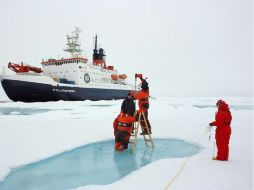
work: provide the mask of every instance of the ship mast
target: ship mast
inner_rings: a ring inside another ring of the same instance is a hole
[[[67,35],[67,43],[66,45],[68,46],[64,51],[70,52],[72,57],[80,57],[81,55],[82,50],[80,48],[81,45],[79,41],[79,34],[81,31],[78,27],[74,27],[76,28],[75,31],[72,32],[72,35]]]

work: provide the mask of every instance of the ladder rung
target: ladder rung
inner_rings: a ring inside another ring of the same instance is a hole
[[[149,139],[145,139],[145,141],[147,141],[151,142],[151,140]]]
[[[141,134],[144,136],[149,136],[149,134]],[[150,133],[150,135],[151,135],[151,134]]]

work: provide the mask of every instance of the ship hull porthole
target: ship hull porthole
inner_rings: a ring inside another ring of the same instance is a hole
[[[87,83],[91,82],[90,81],[90,77],[88,73],[85,73],[84,76],[84,81]]]

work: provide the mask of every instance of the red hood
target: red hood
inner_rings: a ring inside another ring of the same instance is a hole
[[[229,111],[229,109],[228,104],[223,101],[219,108],[217,109],[220,111]]]

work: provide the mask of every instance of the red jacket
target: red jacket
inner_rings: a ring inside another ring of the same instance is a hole
[[[132,124],[135,120],[136,119],[132,116],[122,113],[121,112],[115,120],[113,125],[114,127],[114,134],[116,134],[116,130],[126,131],[130,133],[131,133],[132,129]]]
[[[220,136],[220,135],[229,134],[231,133],[231,128],[230,126],[232,118],[231,113],[229,109],[227,104],[226,103],[222,103],[222,105],[218,108],[218,112],[217,112],[215,117],[215,121],[212,122],[212,125],[217,127],[216,132],[216,138]]]
[[[149,90],[142,90],[144,89],[141,90],[136,93],[133,91],[130,92],[132,97],[136,100],[140,100],[138,102],[139,108],[139,112],[143,111],[147,111],[149,107],[149,99],[148,101],[149,95]]]

